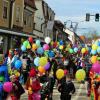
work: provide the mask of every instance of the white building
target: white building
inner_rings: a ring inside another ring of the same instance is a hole
[[[35,25],[33,33],[34,34],[38,37],[42,39],[44,39],[45,36],[50,36],[52,39],[53,35],[53,24],[52,26],[52,30],[49,30],[47,29],[48,25],[49,22],[53,22],[55,17],[55,13],[54,12],[48,5],[44,0],[35,0],[35,3],[37,10],[35,13],[34,22],[35,22],[34,25]]]
[[[65,31],[68,35],[68,39],[73,43],[71,44],[75,44],[75,36],[74,32],[70,31],[72,30],[66,29],[65,28]]]

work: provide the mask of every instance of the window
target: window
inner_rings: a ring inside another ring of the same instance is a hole
[[[20,7],[17,7],[16,10],[16,22],[19,22],[20,20]]]
[[[3,18],[6,19],[7,19],[8,7],[8,2],[4,1],[3,2]]]
[[[32,27],[32,13],[26,10],[24,12],[24,25],[30,27]]]

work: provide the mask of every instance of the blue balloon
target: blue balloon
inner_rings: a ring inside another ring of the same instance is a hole
[[[41,58],[37,57],[34,59],[34,62],[35,66],[39,66],[39,59]]]
[[[100,41],[98,41],[98,46],[100,46]]]
[[[52,51],[49,51],[48,54],[49,57],[54,57],[55,55],[56,54]]]
[[[40,40],[36,40],[36,45],[39,46],[40,46],[40,42],[41,44]]]
[[[65,44],[64,43],[62,40],[58,43],[61,45]]]
[[[21,49],[22,51],[26,51],[26,47],[23,45],[22,44]]]
[[[76,46],[74,49],[75,54],[77,51],[78,53],[78,48]]]
[[[0,83],[0,94],[2,94],[3,90],[3,85],[4,84]]]
[[[37,53],[42,55],[44,52],[43,48],[41,47],[40,46],[37,50]]]
[[[91,50],[91,54],[95,55],[97,52],[96,50]]]
[[[97,52],[100,53],[100,47],[98,47]]]
[[[18,59],[15,63],[15,67],[16,69],[20,69],[22,65],[22,62],[19,60]]]

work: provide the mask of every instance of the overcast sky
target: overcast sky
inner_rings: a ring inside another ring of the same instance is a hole
[[[72,20],[74,22],[79,22],[85,20],[85,17],[86,13],[90,13],[91,15],[95,15],[96,13],[100,13],[100,0],[45,0],[51,8],[55,11],[56,15],[56,17],[54,18],[61,20],[63,22],[67,21],[68,20]],[[91,18],[90,22],[83,22],[79,23],[78,27],[81,28],[89,28],[84,30],[82,29],[78,29],[77,32],[78,34],[82,34],[87,32],[92,29],[95,30],[97,30],[100,35],[100,22],[95,22],[95,17],[91,16]],[[70,22],[68,22],[67,27],[69,27]]]

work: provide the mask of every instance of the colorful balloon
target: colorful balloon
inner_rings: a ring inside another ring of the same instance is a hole
[[[29,43],[29,41],[24,41],[23,44],[27,49],[27,47]]]
[[[48,62],[44,67],[45,70],[48,70],[50,67],[50,63]]]
[[[69,49],[69,53],[72,54],[74,52],[73,49]]]
[[[97,59],[97,56],[92,56],[91,59],[92,64],[96,63]]]
[[[100,63],[97,61],[98,62],[94,63],[91,70],[96,73],[100,73]]]
[[[64,76],[64,70],[63,69],[59,69],[56,71],[56,75],[57,79],[61,80]]]
[[[47,57],[41,57],[39,61],[39,66],[43,66],[44,67],[47,63],[48,62]]]
[[[75,54],[76,53],[78,52],[78,48],[76,46],[74,49]]]
[[[26,47],[23,45],[22,44],[21,49],[22,51],[26,51]]]
[[[97,53],[100,53],[100,47],[97,48]]]
[[[39,62],[40,58],[38,57],[37,56],[34,60],[34,62],[35,66],[39,66]]]
[[[91,54],[94,55],[98,52],[95,50],[91,50]]]
[[[92,50],[97,50],[98,46],[95,44],[92,45]]]
[[[46,37],[45,39],[45,43],[49,44],[51,42],[51,38],[50,37]]]
[[[5,82],[3,86],[3,90],[8,93],[12,91],[13,84],[11,83],[13,82]]]
[[[40,40],[36,40],[36,45],[39,47],[41,45],[40,42],[41,44]]]
[[[37,50],[37,53],[41,55],[44,53],[44,49],[41,47],[40,46]]]
[[[86,51],[86,48],[82,48],[81,52],[83,55]]]
[[[43,74],[44,72],[45,74],[45,70],[44,67],[39,66],[38,69],[39,72]]]
[[[83,81],[84,80],[86,76],[86,72],[82,69],[79,69],[76,73],[76,80],[79,81]]]
[[[31,37],[29,37],[28,40],[31,44],[33,42],[33,38]]]
[[[16,69],[20,69],[22,65],[22,62],[19,60],[18,59],[15,63],[15,67]]]
[[[50,48],[48,44],[44,44],[43,47],[43,48],[46,52],[47,49],[48,51],[49,49]]]
[[[32,49],[34,52],[37,48],[37,45],[36,44],[32,44]]]
[[[59,48],[61,50],[65,47],[62,45],[60,45]]]

